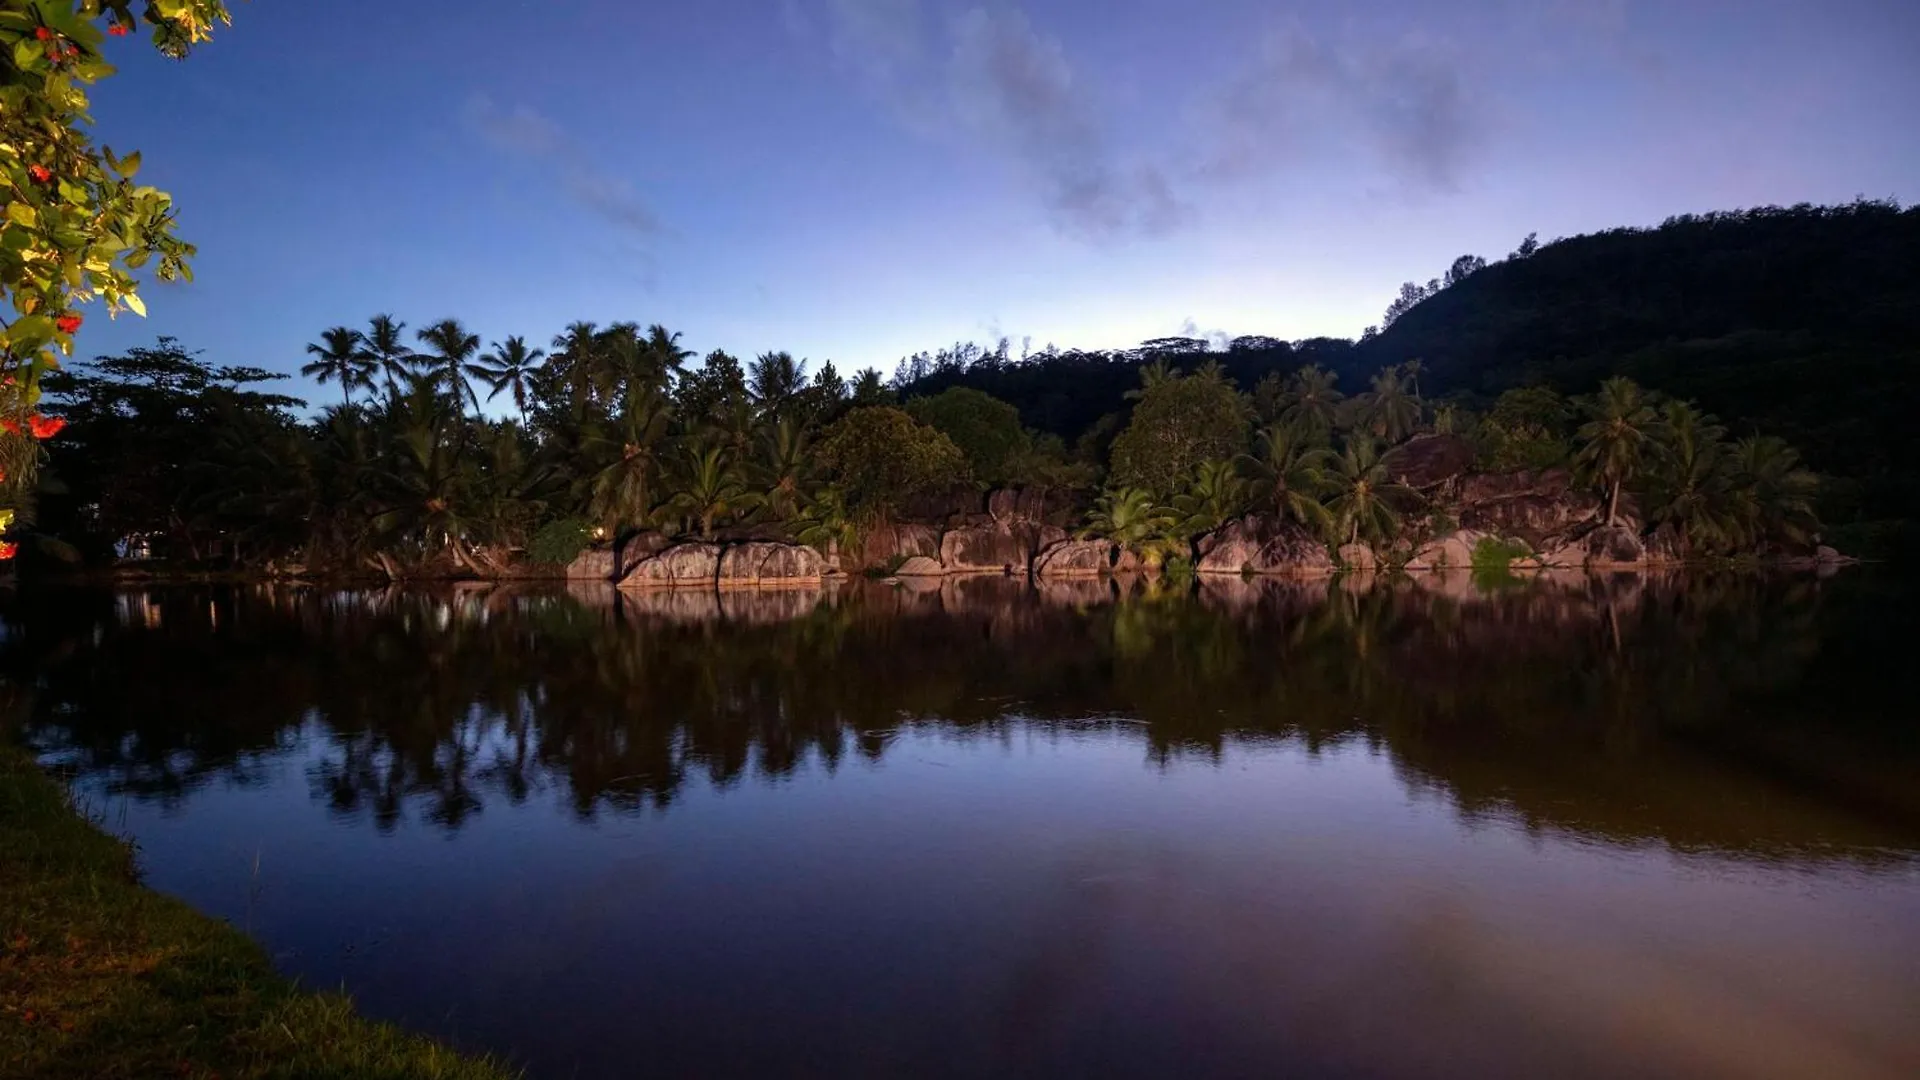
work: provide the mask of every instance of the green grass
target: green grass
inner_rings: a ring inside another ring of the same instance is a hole
[[[260,948],[238,930],[138,884],[130,847],[102,832],[76,812],[66,791],[19,751],[0,742],[0,1077],[69,1078],[444,1078],[448,1080],[496,1080],[517,1074],[493,1061],[462,1055],[431,1041],[358,1016],[345,996],[305,992],[275,973]]]

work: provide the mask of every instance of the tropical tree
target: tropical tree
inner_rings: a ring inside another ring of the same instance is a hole
[[[1309,444],[1322,445],[1327,444],[1338,421],[1344,397],[1337,388],[1338,375],[1313,363],[1294,372],[1281,399],[1279,421]]]
[[[1423,404],[1412,392],[1399,367],[1390,365],[1373,376],[1370,390],[1359,395],[1353,402],[1360,425],[1376,438],[1395,445],[1417,432],[1423,413]]]
[[[1249,484],[1236,471],[1233,462],[1221,460],[1201,464],[1189,490],[1174,497],[1171,508],[1177,531],[1182,535],[1190,536],[1213,531],[1245,511],[1251,499]]]
[[[762,497],[750,489],[724,448],[715,446],[701,450],[689,448],[683,457],[679,489],[668,502],[669,508],[698,522],[700,537],[710,537],[715,520],[732,517],[761,505]]]
[[[1247,409],[1241,395],[1222,379],[1197,375],[1163,380],[1144,391],[1125,430],[1116,438],[1112,450],[1112,482],[1120,487],[1140,487],[1154,493],[1156,498],[1168,498],[1182,490],[1204,461],[1230,460],[1240,454],[1246,447]]]
[[[607,430],[595,430],[586,440],[589,456],[607,462],[591,475],[589,513],[613,531],[642,528],[651,523],[657,491],[657,474],[662,455],[661,448],[673,420],[670,402],[656,387],[648,386],[629,387],[621,411]]]
[[[1148,364],[1139,367],[1139,386],[1129,390],[1123,395],[1126,400],[1141,400],[1156,387],[1181,377],[1166,356],[1157,356]]]
[[[1243,467],[1250,480],[1253,504],[1283,520],[1290,520],[1312,528],[1323,529],[1329,524],[1328,513],[1319,498],[1327,483],[1325,469],[1333,455],[1326,448],[1312,447],[1290,426],[1280,424],[1267,428],[1256,440],[1256,453],[1242,456]]]
[[[787,521],[798,517],[808,503],[815,475],[812,447],[807,429],[787,419],[781,419],[765,430],[761,440],[759,456],[754,469],[756,479],[763,492],[762,506],[778,521]]]
[[[214,26],[231,21],[221,0],[44,0],[0,5],[0,118],[0,299],[11,309],[0,327],[0,516],[0,532],[30,509],[44,441],[59,430],[38,413],[42,378],[71,356],[85,317],[79,308],[97,299],[109,315],[146,312],[135,274],[144,272],[162,281],[190,280],[194,248],[174,235],[175,209],[167,193],[133,182],[142,165],[138,151],[121,155],[93,143],[88,88],[116,72],[106,57],[106,39],[146,28],[159,52],[176,60],[210,37]],[[12,557],[16,545],[0,541],[0,561]]]
[[[324,330],[321,343],[309,343],[305,351],[316,359],[302,366],[299,373],[312,378],[322,385],[336,381],[341,388],[343,404],[351,406],[353,389],[360,387],[372,387],[374,362],[365,349],[365,340],[359,332],[343,326]]]
[[[518,413],[526,415],[530,378],[545,361],[546,353],[539,348],[529,348],[523,336],[509,336],[504,343],[494,343],[490,352],[469,368],[479,379],[490,387],[489,400],[508,391]]]
[[[1389,539],[1398,532],[1405,510],[1420,503],[1420,496],[1410,488],[1395,482],[1382,462],[1378,442],[1366,433],[1356,432],[1348,437],[1341,453],[1331,459],[1325,474],[1327,489],[1332,496],[1325,505],[1335,527],[1346,543]]]
[[[1103,493],[1089,514],[1080,536],[1108,539],[1139,555],[1148,567],[1158,567],[1173,546],[1172,532],[1177,524],[1172,512],[1157,503],[1151,492],[1140,488],[1116,488]]]
[[[1014,406],[975,389],[964,387],[952,387],[932,397],[914,399],[907,404],[907,410],[915,419],[944,433],[961,449],[976,480],[990,485],[1008,480],[1015,463],[1032,448],[1032,440],[1022,424],[1019,412]]]
[[[469,403],[478,409],[478,399],[468,379],[477,369],[471,361],[482,345],[479,336],[471,333],[456,319],[445,319],[418,332],[417,339],[432,349],[425,365],[462,413]]]
[[[377,314],[370,319],[368,329],[363,336],[364,347],[383,380],[389,394],[397,393],[409,374],[414,370],[415,354],[406,344],[403,336],[407,323],[396,321],[390,314]]]
[[[1742,523],[1733,499],[1735,481],[1723,441],[1725,428],[1687,402],[1671,401],[1666,404],[1658,430],[1660,445],[1647,494],[1648,520],[1672,526],[1678,534],[1683,558],[1700,549],[1730,548],[1737,543]]]
[[[1589,479],[1604,488],[1606,503],[1606,524],[1617,525],[1619,499],[1624,486],[1638,477],[1655,448],[1654,439],[1658,418],[1644,392],[1635,382],[1621,375],[1604,380],[1597,394],[1581,404],[1588,420],[1577,429],[1575,463]]]
[[[1735,443],[1731,457],[1736,510],[1747,543],[1776,539],[1803,546],[1811,543],[1820,526],[1813,504],[1819,488],[1818,476],[1801,466],[1798,453],[1781,438],[1770,436],[1750,436]]]
[[[913,496],[947,489],[971,479],[965,457],[951,439],[935,429],[919,423],[903,410],[887,406],[867,406],[852,409],[825,431],[818,444],[818,460],[827,477],[841,488],[849,507],[857,514],[886,520],[905,501]]]

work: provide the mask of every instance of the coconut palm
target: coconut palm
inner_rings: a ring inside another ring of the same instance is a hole
[[[377,367],[389,394],[397,394],[415,365],[415,353],[406,345],[403,333],[407,324],[395,320],[390,314],[378,314],[369,319],[369,326],[364,336],[367,353]]]
[[[1282,520],[1291,520],[1312,528],[1325,529],[1328,524],[1328,512],[1318,499],[1326,484],[1325,468],[1332,455],[1326,448],[1310,447],[1290,426],[1276,425],[1264,430],[1256,439],[1256,454],[1242,456],[1242,465],[1250,480],[1254,505],[1272,513]]]
[[[1643,390],[1630,379],[1618,375],[1603,382],[1597,394],[1582,404],[1589,419],[1577,430],[1575,463],[1591,481],[1600,485],[1606,493],[1607,525],[1617,524],[1619,498],[1625,485],[1638,477],[1655,448],[1654,436],[1659,421]]]
[[[1810,543],[1820,524],[1813,505],[1819,484],[1816,475],[1800,466],[1798,453],[1783,440],[1773,436],[1751,436],[1737,441],[1730,457],[1738,511],[1748,543],[1776,538],[1803,545]]]
[[[1248,483],[1235,471],[1233,463],[1226,461],[1204,462],[1198,469],[1193,483],[1187,492],[1175,496],[1171,508],[1176,530],[1182,535],[1190,536],[1212,531],[1244,512],[1251,496]]]
[[[805,506],[814,477],[813,456],[806,428],[783,418],[764,431],[760,445],[760,453],[754,469],[757,481],[765,490],[764,505],[776,520],[787,521],[797,516]]]
[[[419,331],[415,337],[433,350],[427,358],[427,365],[462,413],[470,402],[477,411],[478,399],[468,379],[473,366],[471,361],[482,345],[479,336],[471,333],[457,320],[447,319]]]
[[[1400,368],[1389,366],[1373,376],[1370,390],[1359,395],[1354,402],[1360,424],[1375,437],[1394,445],[1411,436],[1418,428],[1424,411],[1421,402],[1412,392]]]
[[[1331,459],[1325,475],[1331,497],[1325,507],[1346,543],[1358,543],[1361,539],[1378,540],[1390,538],[1397,532],[1405,510],[1418,505],[1420,498],[1412,489],[1394,482],[1382,461],[1378,443],[1363,431],[1349,436],[1341,453]]]
[[[344,404],[351,406],[353,389],[372,385],[373,362],[365,351],[365,340],[359,332],[343,326],[324,330],[321,343],[309,343],[305,351],[317,358],[300,369],[301,374],[313,378],[322,385],[336,381],[341,387]]]
[[[600,335],[596,324],[586,321],[576,321],[552,339],[550,364],[562,375],[561,382],[568,390],[570,399],[576,408],[583,406],[592,396],[593,386],[592,382],[594,359],[600,348]]]
[[[509,392],[517,412],[524,416],[526,412],[529,380],[545,361],[546,353],[538,348],[529,348],[523,337],[511,336],[503,343],[494,343],[490,352],[467,369],[490,387],[489,402],[503,392]]]
[[[1328,441],[1338,418],[1343,396],[1337,388],[1338,375],[1315,364],[1298,369],[1293,373],[1281,398],[1279,421],[1309,443],[1323,444]]]
[[[593,474],[590,484],[590,512],[612,530],[643,527],[651,521],[661,446],[673,421],[669,401],[656,387],[630,387],[621,411],[609,429],[594,432],[586,441],[591,457],[612,460]]]
[[[749,367],[750,389],[752,400],[762,416],[778,415],[806,389],[805,367],[786,352],[772,352],[761,355]]]
[[[1733,547],[1743,524],[1733,500],[1734,484],[1730,461],[1724,450],[1724,427],[1686,402],[1674,401],[1666,404],[1658,430],[1660,445],[1648,494],[1648,520],[1672,526],[1678,534],[1683,558],[1690,556],[1698,548]]]
[[[682,460],[681,487],[667,503],[670,508],[698,522],[700,537],[710,537],[715,520],[737,515],[760,505],[763,498],[749,488],[723,447],[714,446],[703,450],[688,448]]]
[[[1174,518],[1168,510],[1157,505],[1151,493],[1141,488],[1122,488],[1106,491],[1096,503],[1080,536],[1108,539],[1139,555],[1148,567],[1157,567],[1175,546],[1169,534],[1175,525]]]

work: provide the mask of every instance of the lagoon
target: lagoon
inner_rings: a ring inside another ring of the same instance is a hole
[[[1913,1076],[1920,1062],[1920,732],[1898,678],[1917,620],[1903,579],[1864,569],[1830,577],[1726,574],[1179,582],[857,581],[829,591],[627,593],[539,588],[344,590],[280,586],[48,592],[14,598],[4,610],[7,670],[36,687],[27,737],[108,828],[135,839],[149,883],[255,934],[289,975],[351,992],[366,1013],[524,1064],[532,1077],[730,1075]]]

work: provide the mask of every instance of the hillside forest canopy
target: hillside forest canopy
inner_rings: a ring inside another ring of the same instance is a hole
[[[1630,507],[1646,527],[1669,525],[1694,557],[1802,550],[1823,537],[1868,547],[1900,539],[1920,500],[1909,470],[1920,330],[1920,211],[1868,202],[1680,217],[1658,226],[1522,245],[1498,262],[1465,255],[1428,284],[1409,283],[1361,339],[1157,339],[1125,351],[962,345],[904,358],[890,377],[770,352],[748,361],[717,350],[699,358],[663,325],[574,323],[549,338],[484,342],[455,318],[415,326],[387,314],[316,333],[301,370],[337,397],[308,412],[266,368],[217,366],[173,340],[47,373],[45,410],[68,427],[45,451],[35,557],[97,562],[128,553],[234,567],[482,569],[502,557],[564,563],[591,542],[654,529],[675,538],[753,535],[847,550],[868,527],[910,514],[916,499],[957,489],[1034,485],[1073,493],[1084,531],[1178,562],[1194,537],[1250,511],[1289,519],[1337,544],[1392,545],[1426,508],[1387,468],[1394,449],[1424,435],[1448,434],[1470,449],[1478,472],[1569,469],[1613,517]]]

